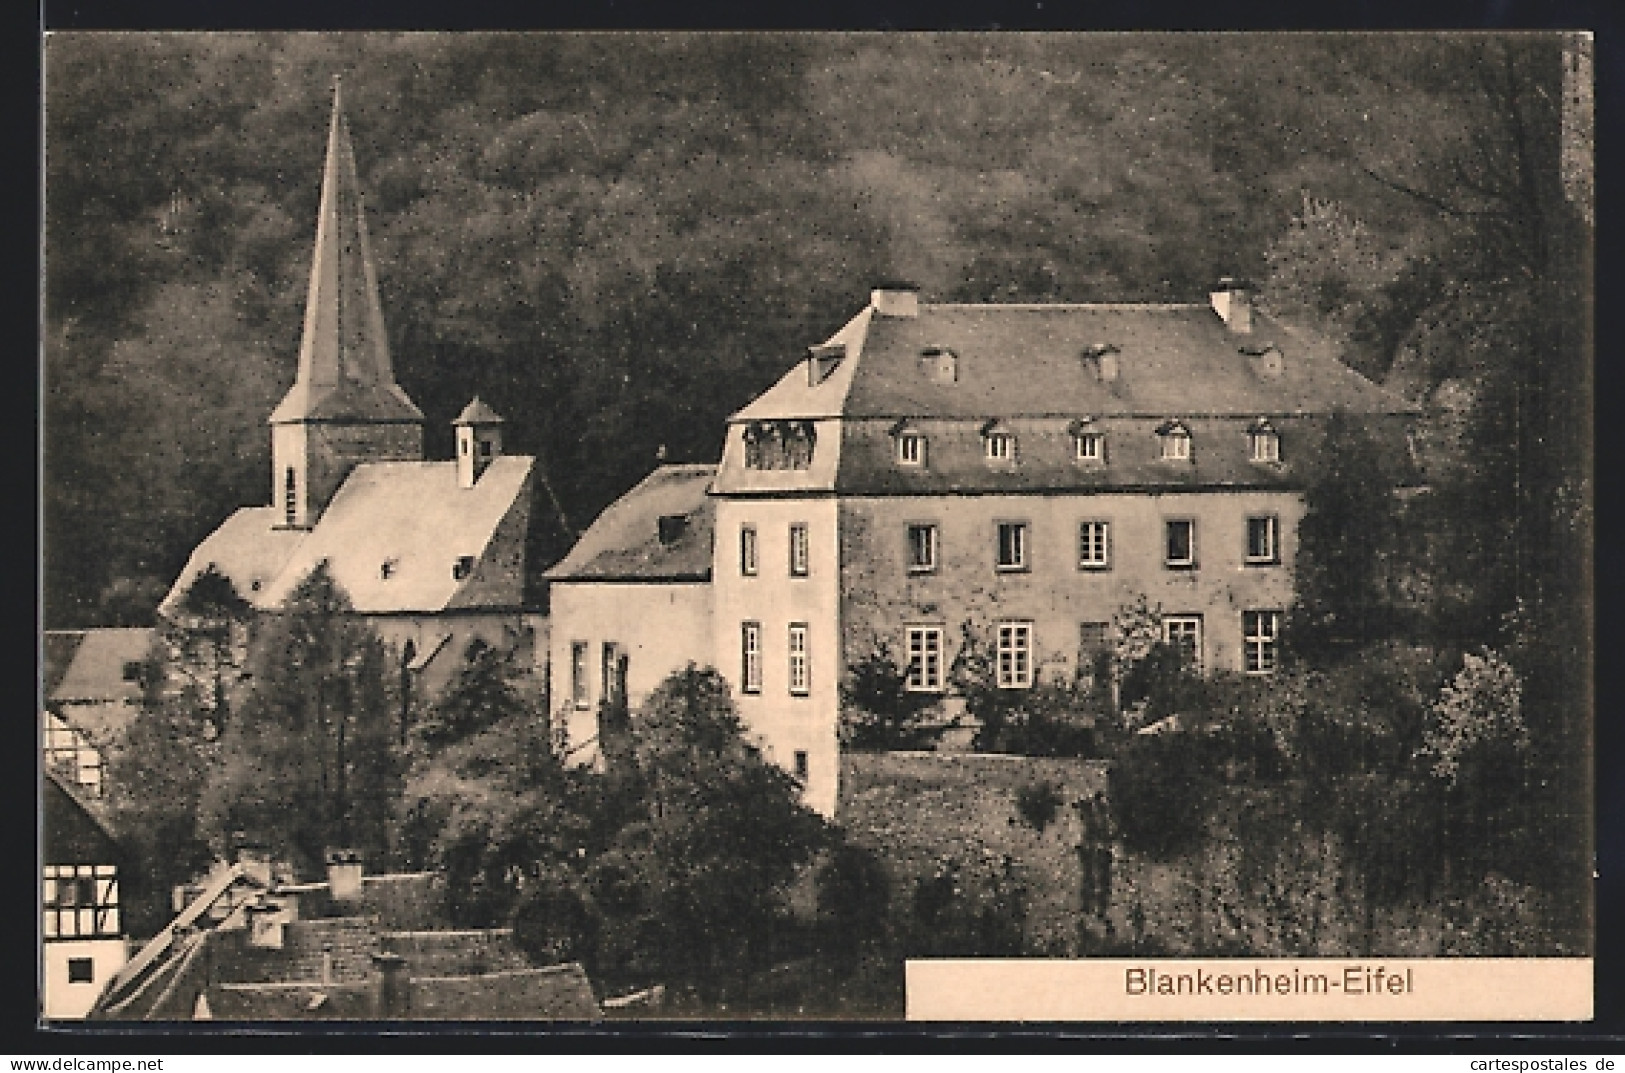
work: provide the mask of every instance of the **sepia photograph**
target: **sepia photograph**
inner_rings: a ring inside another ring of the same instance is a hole
[[[936,1020],[1588,1020],[1593,950],[1593,37],[1584,31],[1378,33],[646,32],[51,32],[43,46],[38,1008],[41,1024],[810,1022]]]

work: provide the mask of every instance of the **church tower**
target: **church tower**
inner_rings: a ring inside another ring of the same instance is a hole
[[[295,384],[272,413],[273,499],[285,527],[308,528],[314,525],[340,485],[359,462],[422,460],[422,414],[394,379],[352,144],[343,112],[339,82],[336,78],[312,268]]]

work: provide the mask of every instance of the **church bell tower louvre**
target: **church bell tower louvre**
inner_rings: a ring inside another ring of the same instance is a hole
[[[367,229],[354,152],[343,110],[340,81],[336,78],[311,273],[295,383],[271,415],[273,470],[272,496],[285,528],[310,528],[353,468],[364,461],[422,461],[422,413],[395,381]]]

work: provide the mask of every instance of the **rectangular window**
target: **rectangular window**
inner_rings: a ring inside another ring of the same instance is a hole
[[[1032,623],[1008,622],[998,624],[996,649],[997,683],[1000,688],[1029,688],[1032,684]]]
[[[913,692],[940,692],[943,687],[943,628],[938,626],[910,626],[906,632],[907,640],[908,664],[905,685],[907,690]]]
[[[794,775],[798,781],[805,783],[809,776],[809,756],[807,750],[796,750],[793,755]]]
[[[1105,569],[1109,567],[1109,523],[1102,521],[1087,521],[1080,524],[1079,537],[1079,567],[1085,569]]]
[[[1074,438],[1075,450],[1075,456],[1078,461],[1091,462],[1098,462],[1104,460],[1103,439],[1103,434],[1091,432],[1078,433]]]
[[[761,638],[761,627],[759,622],[744,622],[742,626],[742,649],[741,688],[742,692],[752,694],[760,693],[762,687]]]
[[[792,524],[789,530],[789,571],[792,576],[803,577],[809,574],[809,540],[807,526],[802,523]]]
[[[601,697],[605,703],[616,704],[623,700],[619,688],[621,684],[619,675],[620,657],[619,646],[612,642],[604,642],[601,647]]]
[[[1164,641],[1180,650],[1191,667],[1199,670],[1202,664],[1202,617],[1198,615],[1170,615],[1163,618]]]
[[[1191,453],[1191,440],[1188,433],[1176,430],[1165,433],[1161,438],[1161,458],[1168,460],[1189,460]]]
[[[910,573],[927,573],[937,570],[937,526],[933,524],[909,524],[907,528],[908,556],[908,568]]]
[[[1271,674],[1275,671],[1277,663],[1277,641],[1280,624],[1280,612],[1271,610],[1243,611],[1244,657],[1244,668],[1247,674],[1262,675]]]
[[[925,439],[923,435],[916,433],[901,433],[897,439],[897,459],[900,464],[917,466],[925,464]]]
[[[758,554],[757,533],[754,526],[747,525],[740,528],[740,568],[742,576],[756,576],[758,572]]]
[[[1245,561],[1251,564],[1271,564],[1279,562],[1278,538],[1278,518],[1273,515],[1247,517],[1246,522],[1246,538]]]
[[[1024,570],[1028,567],[1027,525],[1023,523],[999,523],[997,529],[997,569],[1007,571]]]
[[[69,958],[68,963],[68,983],[94,983],[93,959],[89,958]]]
[[[985,438],[985,451],[987,460],[1006,461],[1013,459],[1015,452],[1015,436],[1009,433],[996,433],[989,433]]]
[[[1187,519],[1169,520],[1165,524],[1165,562],[1168,567],[1179,568],[1195,567],[1195,521]]]
[[[1254,431],[1249,433],[1250,451],[1251,460],[1257,462],[1278,462],[1280,457],[1279,450],[1279,439],[1277,433],[1270,431]]]
[[[582,710],[590,706],[590,689],[588,677],[588,642],[578,641],[571,644],[571,694],[575,708]]]
[[[805,696],[809,691],[808,626],[802,622],[789,625],[788,648],[789,691],[792,695]]]

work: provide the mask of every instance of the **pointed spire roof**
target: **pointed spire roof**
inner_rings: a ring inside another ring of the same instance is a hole
[[[484,425],[506,423],[504,419],[476,395],[452,423],[454,426],[467,425]]]
[[[310,284],[295,384],[270,417],[272,424],[305,420],[422,421],[424,416],[395,381],[368,236],[353,147],[343,112],[339,79],[334,79],[334,96]]]

